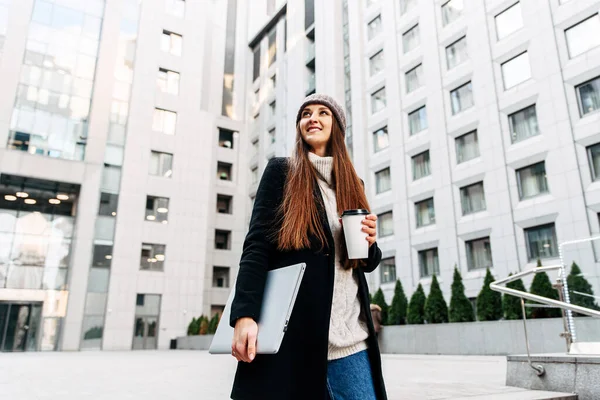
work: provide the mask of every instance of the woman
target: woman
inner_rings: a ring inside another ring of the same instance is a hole
[[[346,120],[342,108],[329,96],[315,94],[306,98],[297,115],[296,147],[292,158],[275,158],[268,163],[258,188],[248,234],[245,239],[236,286],[236,295],[232,305],[230,324],[235,328],[231,354],[239,361],[232,392],[232,399],[373,400],[387,400],[382,374],[380,356],[369,308],[368,289],[364,273],[374,271],[381,259],[381,252],[376,243],[376,216],[370,213],[363,221],[363,231],[368,234],[369,255],[366,260],[348,260],[339,214],[345,210],[361,208],[369,209],[363,186],[352,165],[344,143]],[[307,266],[280,350],[276,355],[255,355],[257,328],[267,270],[305,262]]]

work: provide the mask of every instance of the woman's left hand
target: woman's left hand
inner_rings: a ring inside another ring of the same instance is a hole
[[[368,214],[362,222],[363,226],[362,231],[369,234],[366,239],[369,243],[369,248],[376,240],[376,234],[377,232],[376,227],[377,215],[373,214]]]

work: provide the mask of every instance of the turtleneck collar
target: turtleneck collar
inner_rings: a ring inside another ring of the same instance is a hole
[[[309,159],[312,163],[315,168],[322,176],[325,180],[328,185],[331,186],[332,182],[333,157],[329,156],[323,157],[317,155],[309,151],[308,155]]]

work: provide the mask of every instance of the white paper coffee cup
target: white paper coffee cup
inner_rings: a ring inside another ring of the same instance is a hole
[[[355,209],[353,210],[345,210],[342,214],[342,221],[348,255],[348,259],[364,259],[368,258],[369,244],[366,238],[369,234],[361,230],[363,226],[362,221],[369,213],[369,211],[365,209]]]

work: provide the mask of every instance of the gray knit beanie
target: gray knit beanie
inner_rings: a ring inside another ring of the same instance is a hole
[[[302,112],[306,106],[314,104],[319,104],[327,106],[332,112],[337,121],[337,122],[341,129],[344,136],[346,131],[346,119],[345,114],[341,106],[331,97],[327,95],[323,94],[312,94],[305,98],[304,102],[300,107],[297,115],[296,122],[296,126],[300,120]]]

